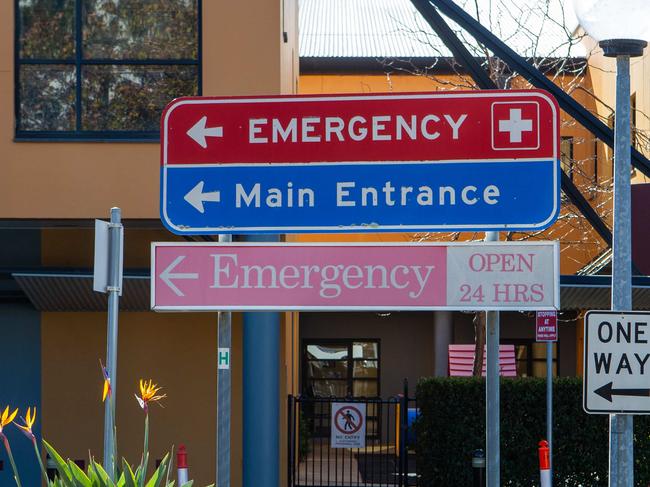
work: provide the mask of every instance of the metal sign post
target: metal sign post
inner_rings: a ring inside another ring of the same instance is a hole
[[[553,423],[553,373],[552,369],[553,353],[553,346],[552,342],[547,342],[546,347],[546,381],[547,379],[546,388],[546,399],[547,413],[546,417],[547,423],[547,441],[549,448],[549,467],[551,479],[553,470],[552,457]]]
[[[114,480],[116,463],[115,454],[115,439],[116,435],[115,424],[118,324],[119,304],[119,297],[122,293],[123,257],[123,248],[124,230],[121,221],[121,208],[111,208],[110,224],[96,219],[95,259],[94,280],[93,287],[96,291],[108,293],[107,344],[106,364],[111,390],[111,396],[105,402],[104,437],[103,466],[110,478]]]
[[[230,444],[231,422],[231,370],[232,358],[231,335],[231,311],[220,311],[218,317],[217,395],[217,487],[230,487],[230,467],[231,459]],[[219,235],[219,242],[229,243],[233,238],[229,235]],[[221,356],[227,352],[227,359]]]
[[[549,476],[552,480],[552,462],[553,414],[553,342],[558,341],[558,323],[556,311],[538,311],[536,314],[536,342],[546,342],[546,414],[547,428],[546,439],[548,446],[549,472]]]
[[[486,311],[486,421],[487,487],[500,487],[500,390],[499,353],[500,317],[498,311]],[[486,232],[485,241],[490,242],[498,241],[499,236],[498,232]]]
[[[611,310],[616,311],[632,310],[631,239],[631,175],[630,148],[631,144],[630,127],[631,120],[630,111],[630,55],[625,55],[617,55],[615,138],[614,165],[612,269]],[[633,416],[612,414],[610,418],[610,487],[632,487],[634,480],[633,437]]]

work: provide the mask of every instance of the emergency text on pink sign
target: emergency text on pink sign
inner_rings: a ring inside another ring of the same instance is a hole
[[[559,307],[558,269],[558,244],[553,242],[517,243],[502,243],[410,244],[272,244],[152,243],[152,310],[377,310],[492,309],[549,310]]]

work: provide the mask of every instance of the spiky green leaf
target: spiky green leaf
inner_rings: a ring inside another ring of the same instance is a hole
[[[91,459],[89,467],[89,472],[92,470],[91,480],[93,481],[93,485],[97,485],[99,487],[114,487],[115,484],[111,481],[107,473],[102,466],[92,459]]]
[[[51,458],[55,463],[57,471],[59,475],[60,480],[66,485],[72,483],[73,476],[67,464],[54,448],[50,445],[47,441],[43,440],[43,444],[45,447],[47,452]]]
[[[160,464],[149,480],[145,485],[145,487],[159,487],[166,475],[168,464],[169,458],[169,454],[166,454],[162,459]]]
[[[73,484],[78,487],[93,487],[90,479],[83,471],[78,465],[71,460],[68,460],[68,466],[72,475]]]
[[[123,475],[125,480],[124,487],[137,487],[137,483],[136,476],[131,467],[124,458],[122,462],[123,464]]]

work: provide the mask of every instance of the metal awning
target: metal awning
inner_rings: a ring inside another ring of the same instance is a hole
[[[35,308],[39,311],[51,312],[56,311],[107,311],[107,294],[95,292],[93,288],[93,273],[59,273],[37,272],[17,272],[12,274],[13,278]],[[142,275],[124,275],[123,288],[123,294],[119,301],[120,311],[148,311],[150,307],[149,274]]]
[[[561,293],[560,302],[563,310],[599,309],[606,310],[611,308],[611,276],[605,275],[577,276],[564,274],[561,278]],[[632,289],[633,309],[638,310],[650,310],[650,276],[634,276]]]
[[[107,295],[93,291],[92,287],[93,281],[92,273],[40,272],[13,272],[12,276],[22,291],[37,310],[46,312],[65,311],[107,311]],[[560,280],[562,310],[609,309],[611,304],[610,290],[611,276],[585,276],[563,275]],[[150,311],[150,275],[145,271],[138,273],[127,272],[124,278],[123,295],[120,300],[120,309],[124,311]],[[633,304],[635,310],[650,310],[650,277],[637,277],[633,277]]]

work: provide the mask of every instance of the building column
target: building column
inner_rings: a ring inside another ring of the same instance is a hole
[[[448,346],[452,343],[453,335],[453,311],[434,311],[434,368],[433,372],[434,376],[439,377],[448,376]]]
[[[280,409],[280,314],[276,312],[244,312],[243,317],[243,487],[279,487]],[[278,241],[278,237],[262,235],[250,235],[246,237],[246,242],[261,242]]]

